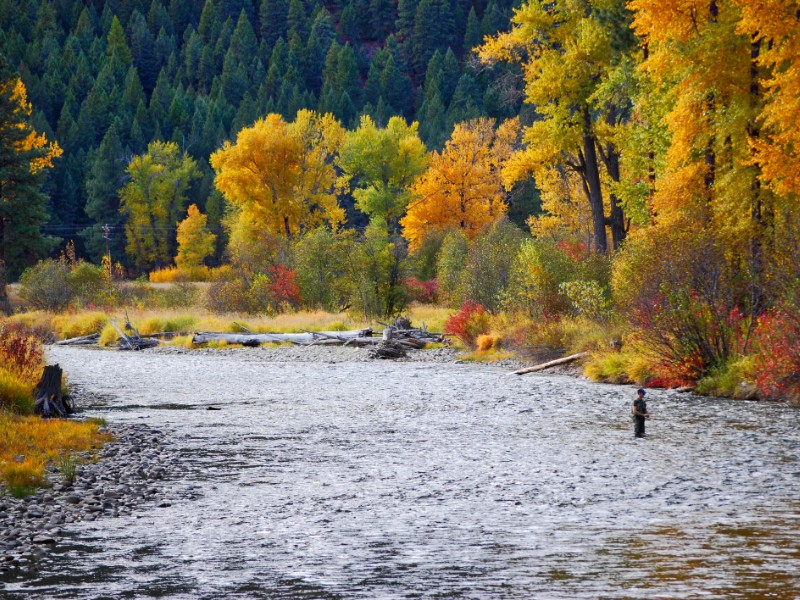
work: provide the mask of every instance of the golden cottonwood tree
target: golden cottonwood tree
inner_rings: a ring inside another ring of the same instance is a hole
[[[796,119],[800,113],[797,98],[798,22],[796,2],[758,2],[751,0],[731,2],[671,0],[632,0],[633,26],[647,43],[648,57],[641,66],[644,73],[667,92],[669,102],[664,116],[670,134],[651,200],[656,224],[665,227],[701,227],[711,230],[731,260],[738,260],[753,277],[755,310],[764,299],[760,291],[768,277],[767,255],[775,244],[776,219],[785,219],[797,209],[796,186],[798,167]]]
[[[321,115],[307,110],[300,110],[293,123],[286,123],[279,114],[271,114],[239,132],[234,143],[226,142],[221,149],[211,155],[210,162],[216,173],[215,186],[237,210],[235,221],[232,225],[232,242],[239,243],[255,237],[259,230],[278,237],[291,238],[303,230],[324,224],[336,227],[344,220],[344,211],[338,204],[336,194],[337,175],[334,166],[334,154],[344,137],[345,131],[337,120],[330,114]]]
[[[398,221],[404,213],[411,196],[411,186],[424,170],[427,164],[426,149],[418,134],[418,123],[407,124],[402,117],[391,117],[385,129],[378,128],[369,116],[363,116],[358,129],[348,134],[341,150],[338,163],[344,172],[344,180],[358,180],[353,193],[357,207],[371,218],[380,220],[391,233],[396,232]]]
[[[175,260],[177,267],[181,270],[191,270],[202,266],[204,260],[213,254],[216,236],[207,229],[207,216],[200,212],[196,204],[191,204],[188,209],[187,217],[178,224],[177,235],[178,251]]]
[[[528,0],[513,14],[511,31],[497,35],[479,49],[480,58],[485,62],[502,61],[519,63],[524,70],[526,101],[534,105],[541,118],[526,129],[524,140],[527,145],[509,165],[507,176],[510,182],[533,173],[540,188],[553,179],[545,172],[555,167],[563,171],[571,170],[581,177],[583,194],[592,212],[594,250],[605,252],[608,248],[606,226],[610,226],[614,248],[618,247],[626,237],[627,227],[622,207],[607,184],[620,181],[620,153],[616,138],[618,125],[626,119],[630,108],[628,85],[633,68],[635,41],[629,27],[630,16],[623,0]]]
[[[404,237],[408,240],[411,252],[419,248],[426,235],[432,232],[450,229],[462,229],[469,238],[474,237],[484,226],[501,218],[507,211],[501,173],[504,164],[512,154],[519,131],[519,119],[507,120],[495,132],[493,120],[483,118],[456,125],[442,152],[432,152],[428,169],[414,186],[413,191],[416,198],[409,206],[406,214],[401,221]]]
[[[138,269],[145,270],[168,264],[175,255],[175,227],[184,212],[187,200],[187,193],[191,180],[199,176],[195,161],[185,153],[181,153],[176,143],[155,141],[149,144],[147,154],[133,157],[127,170],[131,180],[120,190],[120,210],[127,218],[125,228],[127,243],[126,250]]]

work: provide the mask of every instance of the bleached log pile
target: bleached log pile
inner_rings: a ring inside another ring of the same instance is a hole
[[[441,334],[428,332],[424,325],[420,328],[411,328],[409,321],[402,319],[396,319],[392,325],[385,325],[380,341],[376,346],[370,349],[370,357],[392,359],[405,357],[408,350],[421,349],[428,343],[439,343],[447,341]]]

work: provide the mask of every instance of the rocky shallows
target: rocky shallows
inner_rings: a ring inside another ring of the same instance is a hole
[[[24,498],[16,498],[0,487],[0,578],[21,571],[35,571],[40,562],[50,560],[50,549],[58,545],[62,537],[75,530],[77,523],[130,515],[149,506],[168,506],[177,499],[168,482],[178,474],[179,455],[166,443],[165,434],[144,424],[103,426],[105,431],[112,434],[115,439],[96,452],[78,457],[74,481],[66,481],[62,474],[50,467],[47,486]]]

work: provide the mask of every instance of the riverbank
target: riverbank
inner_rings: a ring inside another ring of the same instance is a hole
[[[176,500],[176,495],[167,482],[174,478],[179,469],[179,455],[166,441],[166,433],[145,425],[112,424],[102,427],[102,432],[110,434],[115,438],[94,454],[86,452],[78,458],[74,482],[67,481],[62,473],[48,468],[48,486],[27,497],[15,498],[7,493],[0,494],[0,580],[21,572],[31,572],[54,559],[48,550],[58,544],[70,524],[132,514],[149,506],[168,506]]]

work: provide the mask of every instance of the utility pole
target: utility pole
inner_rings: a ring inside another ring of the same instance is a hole
[[[103,229],[106,247],[106,258],[108,266],[108,275],[110,280],[112,273],[112,267],[110,253],[110,243],[109,245],[110,228],[108,224],[104,224]]]

